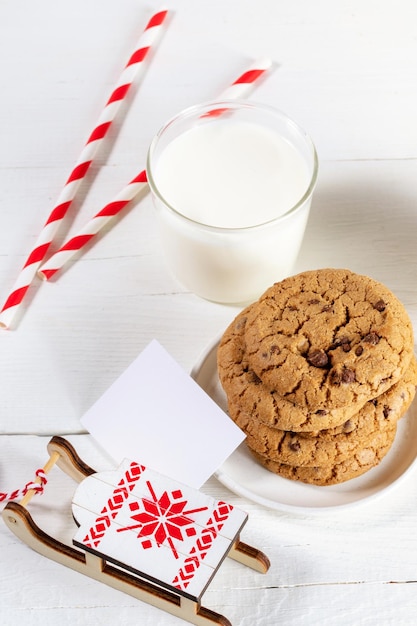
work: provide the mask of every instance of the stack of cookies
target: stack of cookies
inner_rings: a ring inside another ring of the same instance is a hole
[[[246,434],[246,442],[253,455],[265,468],[284,477],[318,485],[336,484],[360,475],[377,465],[389,450],[395,438],[398,420],[404,415],[415,395],[417,380],[417,365],[415,357],[412,326],[405,308],[390,290],[371,278],[340,269],[324,269],[302,273],[275,284],[256,301],[241,312],[225,331],[218,349],[218,366],[219,378],[227,397],[230,416]]]

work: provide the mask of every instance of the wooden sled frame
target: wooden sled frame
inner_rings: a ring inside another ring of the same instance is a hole
[[[168,590],[124,570],[113,566],[99,556],[75,548],[56,539],[39,528],[26,508],[35,491],[30,489],[19,503],[9,502],[4,509],[2,515],[7,526],[19,539],[40,554],[72,569],[174,615],[199,626],[206,626],[214,624],[225,626],[232,626],[227,618],[201,605],[201,602],[182,596],[173,589]],[[64,438],[56,436],[50,440],[47,447],[50,457],[43,469],[47,474],[56,464],[68,475],[78,482],[95,473],[78,455],[73,446]],[[233,559],[262,573],[267,573],[270,564],[268,557],[260,551],[240,541],[238,536],[227,555]]]

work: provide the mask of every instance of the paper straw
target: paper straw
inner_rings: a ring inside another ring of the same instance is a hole
[[[91,239],[105,227],[114,217],[120,213],[131,200],[142,190],[148,187],[146,173],[146,171],[142,171],[109,203],[99,212],[73,237],[64,244],[44,265],[38,272],[39,277],[45,280],[49,279],[71,259],[76,254],[89,243]]]
[[[112,218],[122,211],[125,207],[139,192],[147,186],[146,171],[142,171],[113,201],[93,217],[74,237],[69,240],[52,256],[42,266],[38,272],[39,277],[47,281],[53,276],[85,246],[90,242],[92,238],[106,226]],[[253,64],[220,95],[219,100],[240,98],[246,95],[255,82],[271,67],[271,62],[267,59],[263,59]],[[216,109],[206,115],[218,115],[225,109]]]
[[[224,91],[219,99],[219,100],[238,99],[246,96],[251,86],[260,79],[263,75],[272,65],[272,61],[268,58],[262,58],[255,62]]]
[[[0,328],[9,328],[36,274],[39,267],[45,258],[49,248],[56,235],[71,204],[96,155],[98,149],[101,145],[133,82],[142,72],[145,68],[145,60],[149,52],[156,42],[161,32],[163,23],[167,15],[167,10],[160,10],[152,16],[140,37],[137,45],[120,76],[118,81],[100,116],[96,125],[87,142],[58,199],[18,277],[14,286],[0,312]]]
[[[253,84],[259,80],[263,75],[272,65],[272,61],[268,58],[262,58],[255,62],[224,91],[219,100],[235,100],[245,97]],[[216,108],[205,113],[203,117],[216,117],[221,115],[227,111],[227,107]]]

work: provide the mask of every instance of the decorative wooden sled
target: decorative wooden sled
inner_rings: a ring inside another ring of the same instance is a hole
[[[48,444],[49,459],[44,468],[47,474],[55,464],[79,483],[73,498],[72,511],[78,527],[71,546],[57,540],[37,526],[26,507],[35,491],[29,491],[19,503],[9,502],[2,512],[5,523],[14,534],[38,553],[194,624],[204,626],[211,624],[232,625],[225,617],[201,605],[201,597],[224,559],[228,556],[262,573],[266,573],[269,567],[269,559],[262,552],[240,541],[240,532],[247,520],[246,514],[224,502],[219,502],[197,491],[156,473],[137,463],[126,461],[116,470],[98,473],[82,461],[71,444],[61,437],[53,437]]]

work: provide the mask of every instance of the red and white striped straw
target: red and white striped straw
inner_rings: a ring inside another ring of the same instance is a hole
[[[112,218],[122,211],[125,207],[139,192],[147,186],[146,171],[142,171],[132,182],[119,193],[117,197],[92,218],[76,235],[69,240],[39,268],[38,274],[43,280],[48,280],[61,269],[109,223]],[[271,61],[267,59],[262,59],[252,65],[241,75],[220,95],[219,100],[237,99],[245,96],[254,84],[271,66]],[[215,109],[213,114],[220,115],[220,109]]]
[[[73,237],[66,242],[42,267],[38,272],[39,277],[45,280],[49,279],[70,260],[83,248],[89,243],[91,239],[103,229],[115,216],[119,214],[134,197],[142,190],[148,187],[146,171],[142,171],[109,203],[101,210]]]
[[[220,100],[235,100],[245,97],[252,85],[262,77],[267,70],[272,66],[272,61],[268,58],[262,58],[255,62],[240,76],[222,93]],[[205,117],[216,117],[221,115],[227,111],[226,107],[221,107],[210,110],[202,116]]]
[[[97,123],[84,148],[39,236],[16,281],[14,286],[0,312],[0,328],[9,328],[15,315],[19,309],[30,286],[53,241],[72,202],[96,155],[98,149],[101,145],[133,82],[142,72],[145,68],[145,60],[150,50],[156,43],[161,33],[163,23],[167,15],[167,10],[160,10],[152,16],[140,37],[137,46],[128,61],[99,118]]]
[[[245,97],[252,85],[258,81],[272,65],[272,61],[268,58],[262,58],[251,64],[244,73],[237,78],[220,96],[219,100],[226,100],[230,99],[234,100]]]

